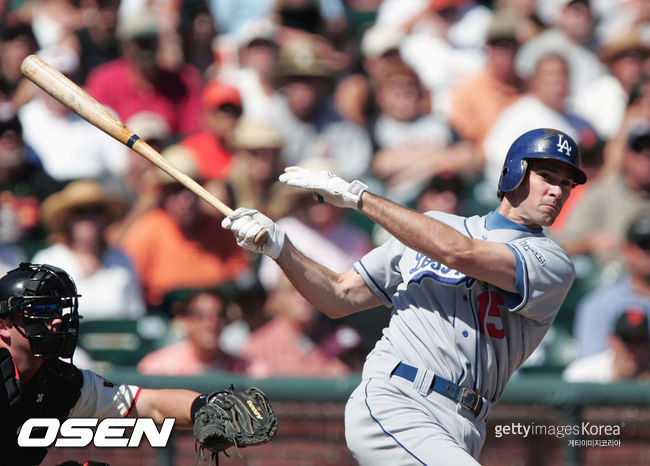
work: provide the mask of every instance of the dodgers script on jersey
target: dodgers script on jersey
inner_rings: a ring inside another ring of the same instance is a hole
[[[485,216],[463,217],[437,212],[426,213],[469,237],[505,243],[512,251],[517,263],[516,293],[507,292],[485,282],[478,281],[408,248],[394,238],[369,253],[353,266],[367,284],[392,310],[391,320],[382,337],[368,356],[363,375],[367,378],[386,373],[387,366],[393,366],[401,361],[416,367],[429,369],[433,373],[477,392],[492,403],[499,399],[510,376],[530,356],[550,327],[573,282],[575,271],[569,256],[539,229],[532,229],[516,223],[495,212]]]

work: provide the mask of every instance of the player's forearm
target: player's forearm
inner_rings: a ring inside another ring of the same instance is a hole
[[[277,262],[287,277],[300,293],[320,311],[332,318],[339,318],[380,304],[379,299],[375,297],[356,274],[352,271],[341,274],[333,271],[313,261],[300,252],[287,240]]]
[[[200,394],[194,391],[179,389],[141,389],[133,414],[134,417],[150,417],[158,424],[162,424],[165,418],[176,418],[174,428],[179,429],[188,429],[192,428],[192,424],[190,412],[191,404]]]

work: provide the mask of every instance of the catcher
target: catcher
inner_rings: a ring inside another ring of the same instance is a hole
[[[264,393],[254,387],[240,393],[232,388],[205,395],[185,389],[150,389],[129,385],[115,385],[89,370],[81,370],[59,358],[71,358],[76,347],[79,326],[78,295],[74,282],[64,270],[50,265],[24,263],[0,278],[0,369],[2,376],[0,387],[0,406],[3,422],[0,428],[0,446],[5,464],[20,465],[40,464],[48,452],[46,447],[21,448],[17,442],[19,428],[30,418],[58,418],[60,422],[73,417],[94,417],[99,419],[121,417],[148,417],[160,424],[167,418],[175,418],[175,429],[193,429],[200,449],[196,454],[207,460],[203,450],[210,450],[212,457],[232,446],[239,448],[266,443],[277,433],[277,419]]]

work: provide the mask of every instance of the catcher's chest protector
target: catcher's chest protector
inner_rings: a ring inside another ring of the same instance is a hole
[[[13,361],[8,350],[3,347],[0,351],[0,372],[2,376],[0,387],[0,417],[2,421],[0,429],[0,453],[2,457],[1,463],[14,466],[40,464],[47,453],[47,448],[20,448],[17,443],[18,429],[27,420],[31,418],[57,418],[61,423],[65,420],[70,410],[80,397],[83,380],[82,372],[75,368],[71,377],[64,378],[50,372],[45,365],[35,376],[33,383],[28,384],[16,379]],[[34,429],[36,436],[38,429]]]

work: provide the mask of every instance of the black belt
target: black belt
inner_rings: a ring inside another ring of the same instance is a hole
[[[467,387],[463,387],[435,374],[433,380],[429,388],[434,391],[446,397],[459,403],[463,408],[473,412],[476,416],[480,412],[483,404],[482,397],[477,393]],[[418,368],[409,365],[404,363],[400,362],[391,374],[396,375],[412,382],[415,380]]]

